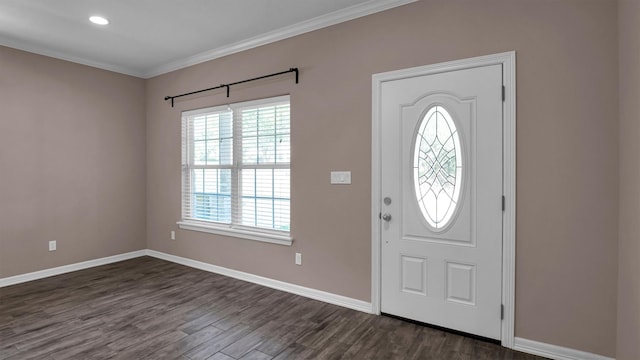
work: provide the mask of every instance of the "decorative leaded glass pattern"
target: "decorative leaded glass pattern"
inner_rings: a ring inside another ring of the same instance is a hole
[[[460,197],[462,178],[462,160],[459,134],[450,114],[444,107],[438,105],[430,108],[422,120],[416,136],[413,162],[414,174],[414,185],[417,201],[424,217],[430,226],[437,230],[445,228],[449,223],[456,209]]]

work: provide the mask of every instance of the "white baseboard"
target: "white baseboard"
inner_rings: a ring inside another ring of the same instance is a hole
[[[371,303],[327,292],[255,275],[210,264],[149,249],[136,251],[102,258],[62,266],[0,279],[0,288],[75,271],[108,264],[143,256],[150,256],[202,270],[223,275],[299,295],[313,299],[363,312],[372,313],[372,307]]]
[[[515,340],[513,349],[519,351],[541,356],[556,360],[614,360],[616,359],[604,356],[555,345],[535,341],[516,337]]]
[[[147,249],[146,253],[147,255],[198,269],[226,276],[287,292],[328,303],[363,312],[369,313],[373,313],[372,303],[327,292],[272,279],[251,274],[206,263],[186,258]]]
[[[108,264],[139,257],[146,255],[146,249],[107,257],[81,262],[62,266],[43,270],[0,279],[0,288],[8,286],[44,278],[71,272]]]

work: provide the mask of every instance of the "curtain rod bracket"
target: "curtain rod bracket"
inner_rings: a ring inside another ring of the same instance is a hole
[[[172,96],[165,96],[164,100],[166,101],[170,99],[171,99],[171,107],[174,107],[174,100]]]

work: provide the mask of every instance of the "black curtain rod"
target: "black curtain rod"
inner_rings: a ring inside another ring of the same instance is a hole
[[[299,72],[298,68],[290,68],[289,70],[262,76],[244,80],[231,83],[227,84],[222,84],[218,86],[200,90],[190,92],[178,95],[172,96],[167,96],[163,99],[166,101],[170,99],[171,101],[171,106],[174,107],[174,99],[177,98],[194,94],[213,90],[222,88],[226,88],[227,96],[228,98],[230,94],[230,88],[231,86],[253,81],[271,77],[293,72],[295,72],[295,79],[296,85],[299,81]]]

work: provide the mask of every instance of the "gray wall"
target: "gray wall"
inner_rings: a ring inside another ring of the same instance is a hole
[[[640,211],[640,66],[640,0],[621,0],[619,4],[619,65],[620,143],[620,234],[619,247],[617,359],[622,360],[640,359],[640,288],[640,222],[638,218]]]
[[[618,108],[617,3],[607,0],[484,0],[428,0],[412,4],[156,77],[147,82],[147,218],[148,248],[359,299],[370,301],[371,205],[371,75],[379,72],[513,50],[517,50],[518,134],[516,336],[610,356],[615,355],[616,339],[618,204]],[[180,111],[276,95],[291,93],[292,110],[292,248],[178,229],[177,241],[168,240],[180,217]],[[172,109],[163,97],[292,67],[301,67],[301,83],[296,85],[288,78],[233,88],[229,100],[222,91],[179,100]],[[352,186],[329,186],[329,170],[352,170]],[[294,252],[303,252],[304,266],[294,266]]]
[[[0,192],[0,278],[113,255],[145,248],[145,135],[144,80],[12,49],[0,47]],[[48,240],[57,240],[58,251],[48,252]]]

